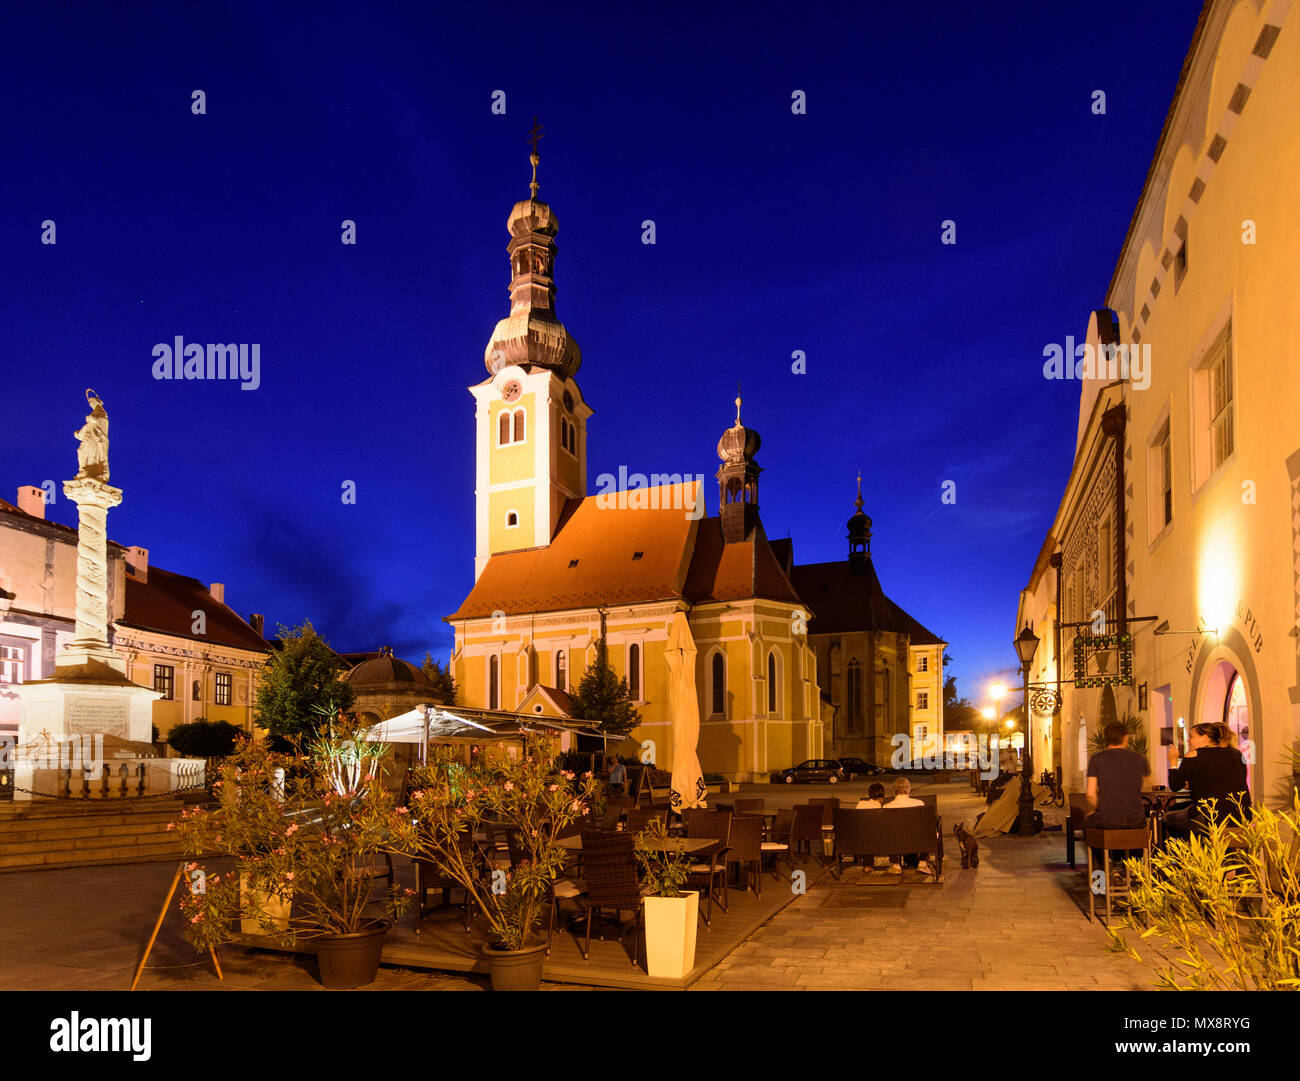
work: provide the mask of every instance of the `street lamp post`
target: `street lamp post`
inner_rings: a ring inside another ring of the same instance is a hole
[[[1024,752],[1019,803],[1019,835],[1025,838],[1033,833],[1032,752],[1032,732],[1029,699],[1029,671],[1040,640],[1027,624],[1014,643],[1021,664],[1023,691],[1023,716],[1024,724],[1022,733]]]

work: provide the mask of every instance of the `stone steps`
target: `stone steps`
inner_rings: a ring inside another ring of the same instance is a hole
[[[185,805],[179,800],[166,799],[135,803],[102,803],[76,806],[69,803],[5,807],[0,814],[0,871],[26,870],[179,858],[183,849],[175,833],[167,830],[167,824],[178,820]]]

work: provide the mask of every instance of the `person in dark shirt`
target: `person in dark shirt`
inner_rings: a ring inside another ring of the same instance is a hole
[[[1088,759],[1086,798],[1091,812],[1085,819],[1086,828],[1121,829],[1143,828],[1146,823],[1146,810],[1141,794],[1145,779],[1151,772],[1145,757],[1128,748],[1129,736],[1121,722],[1110,722],[1103,731],[1107,748]]]
[[[1226,726],[1218,723],[1194,725],[1189,738],[1191,749],[1179,764],[1177,748],[1171,745],[1167,748],[1169,765],[1169,788],[1177,792],[1186,786],[1195,802],[1189,810],[1167,812],[1164,820],[1165,828],[1171,833],[1187,835],[1194,829],[1203,830],[1209,818],[1209,810],[1212,806],[1219,821],[1232,820],[1235,824],[1251,815],[1251,803],[1247,780],[1247,766],[1240,752],[1230,745]]]

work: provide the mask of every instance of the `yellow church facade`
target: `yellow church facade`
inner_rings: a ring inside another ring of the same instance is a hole
[[[671,770],[674,756],[667,648],[676,613],[685,613],[693,647],[700,725],[697,752],[702,771],[737,780],[766,779],[771,771],[823,753],[823,727],[815,657],[806,640],[809,614],[763,532],[757,505],[759,436],[736,419],[719,440],[719,515],[707,517],[703,477],[651,477],[645,487],[617,490],[602,476],[599,494],[588,495],[587,420],[591,414],[576,380],[582,352],[554,312],[555,214],[535,193],[516,205],[508,216],[511,313],[497,324],[484,353],[487,379],[468,388],[476,403],[476,527],[475,584],[460,608],[448,618],[456,634],[452,666],[462,705],[547,715],[569,712],[570,696],[593,657],[603,628],[611,666],[628,684],[642,723],[619,749]]]

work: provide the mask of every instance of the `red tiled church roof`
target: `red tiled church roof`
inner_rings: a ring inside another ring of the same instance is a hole
[[[596,496],[569,502],[550,546],[492,555],[466,599],[449,620],[486,617],[499,610],[508,614],[554,611],[683,599],[692,604],[759,597],[796,604],[800,602],[759,528],[745,541],[724,546],[718,518],[691,519],[682,507],[692,503],[685,485],[672,485],[626,493],[651,503],[656,509],[600,506]]]

